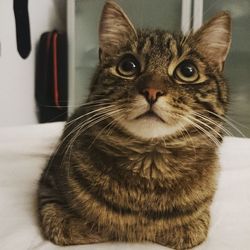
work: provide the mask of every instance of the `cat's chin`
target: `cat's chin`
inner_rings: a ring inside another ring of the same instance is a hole
[[[179,131],[184,127],[178,124],[174,125],[171,126],[163,122],[159,119],[155,117],[141,117],[140,119],[128,120],[124,120],[119,124],[124,128],[130,133],[136,136],[137,137],[148,140],[149,139],[162,138],[164,137],[173,135]]]

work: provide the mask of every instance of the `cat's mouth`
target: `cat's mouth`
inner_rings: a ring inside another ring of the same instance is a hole
[[[166,122],[158,115],[153,111],[152,110],[148,110],[148,111],[142,114],[135,118],[138,120],[139,119],[144,119],[155,120],[160,121],[164,123]]]

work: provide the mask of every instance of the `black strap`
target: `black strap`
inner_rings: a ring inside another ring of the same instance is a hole
[[[14,9],[16,28],[17,48],[17,49],[19,53],[22,58],[27,58],[30,53],[31,49],[30,27],[29,23],[28,6],[28,0],[14,0]]]

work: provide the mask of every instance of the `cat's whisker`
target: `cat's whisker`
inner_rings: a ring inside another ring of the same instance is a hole
[[[220,145],[220,143],[217,138],[208,131],[203,127],[198,124],[190,119],[190,116],[189,118],[187,117],[183,117],[183,119],[184,119],[192,125],[197,129],[202,132],[203,132],[204,136],[205,134],[207,138],[208,137],[215,145],[219,147]]]
[[[80,127],[76,133],[73,137],[70,142],[70,144],[73,144],[76,139],[83,133],[87,130],[95,125],[100,122],[111,117],[111,115],[115,114],[116,113],[121,111],[123,109],[118,109],[108,112],[102,114],[96,118],[96,117],[82,124],[80,124]]]
[[[242,136],[245,138],[246,138],[245,134],[231,122],[229,120],[222,116],[211,111],[207,110],[207,112],[217,117],[223,121],[230,126]]]
[[[116,110],[116,108],[114,107],[110,107],[110,108],[99,110],[96,112],[89,112],[88,115],[92,115],[90,117],[86,118],[85,118],[83,122],[86,123],[97,117],[97,119],[100,115],[105,114],[111,111]],[[83,119],[84,117],[85,116],[80,117]],[[82,124],[81,122],[78,123]]]
[[[89,128],[106,119],[110,117],[111,116],[107,116],[107,114],[104,114],[100,117],[91,121],[93,123],[88,122],[87,124],[81,124],[82,126],[80,127],[76,133],[71,139],[68,146],[67,145],[66,149],[64,153],[63,159],[67,156],[65,155],[69,155],[69,161],[70,163],[70,157],[73,147],[74,144],[78,137],[83,133]],[[90,148],[93,143],[88,147]],[[112,113],[113,112],[108,113],[111,115]],[[117,109],[116,112],[118,112]],[[87,127],[84,126],[87,125]],[[69,154],[68,153],[69,151]]]
[[[223,125],[218,123],[206,116],[197,112],[193,111],[193,114],[201,119],[210,123],[221,129],[225,134],[229,136],[233,136],[233,135],[228,129],[224,128],[224,126]]]
[[[204,125],[202,126],[207,128],[212,132],[213,132],[222,139],[223,139],[223,136],[217,131],[212,127],[210,126],[206,123],[194,117],[190,116],[189,118],[195,122],[201,124],[199,125]]]
[[[78,124],[77,126],[66,135],[58,146],[57,148],[59,149],[60,147],[64,142],[71,134],[75,133],[75,132],[81,124]],[[92,119],[101,114],[100,111],[105,112],[103,111],[111,110],[113,109],[108,109],[109,108],[105,109],[99,110],[94,110],[94,112],[91,112],[92,113],[97,113],[95,114],[91,117],[85,120],[85,122],[86,122]],[[81,116],[76,119],[72,120],[73,121],[75,122],[81,118],[85,117],[83,116],[85,115]],[[90,112],[88,113],[87,112],[88,116],[90,113]],[[68,123],[70,123],[69,121]]]
[[[64,145],[67,139],[74,133],[79,129],[80,129],[82,125],[81,123],[79,124],[64,137],[57,146],[55,150],[55,154],[54,154],[55,156],[57,152],[58,152],[60,148],[64,146],[67,147],[67,146],[67,142],[66,145]],[[103,113],[100,113],[100,110],[96,111],[98,110],[95,110],[95,113],[98,113],[89,118],[85,120],[85,122],[89,122],[90,124],[91,120],[91,119],[95,118],[97,119],[101,117],[98,117],[99,114],[99,116]],[[113,110],[114,108],[112,109],[105,109],[101,110],[103,112],[109,110]],[[53,155],[52,157],[52,162],[53,160]],[[71,139],[70,141],[68,143],[70,143]],[[94,113],[93,111],[92,113]],[[78,118],[77,120],[79,120]],[[81,117],[82,119],[82,116]],[[75,120],[76,122],[76,119]]]
[[[122,114],[122,115],[118,117],[114,117],[114,122],[109,128],[107,132],[106,132],[108,136],[110,136],[112,132],[112,129],[116,127],[121,120],[125,118],[125,114]]]
[[[105,108],[92,111],[86,114],[86,116],[84,115],[80,117],[83,118],[87,116],[91,115],[91,116],[87,118],[82,122],[84,123],[81,123],[80,121],[80,126],[84,124],[86,124],[90,122],[96,118],[100,118],[100,115],[104,115],[109,113],[108,112],[116,110],[116,108],[114,107],[105,107]]]
[[[225,115],[225,119],[229,120],[229,121],[233,123],[231,124],[237,125],[241,127],[249,130],[250,128],[250,127],[247,126],[235,120],[230,117]]]
[[[109,106],[104,106],[104,104],[102,104],[102,107],[97,109],[91,110],[91,111],[80,116],[76,118],[71,121],[68,122],[67,125],[70,124],[71,124],[85,117],[94,113],[96,113],[103,110],[107,110],[108,109],[117,106],[113,104],[107,105]]]
[[[87,119],[83,122],[78,124],[67,136],[71,136],[70,135],[75,133],[77,134],[79,130],[97,121],[98,121],[104,117],[108,117],[107,114],[107,112],[103,113],[99,113],[95,114]]]
[[[117,113],[118,112],[120,112],[124,109],[115,109],[115,110],[107,112],[108,113],[106,113],[102,115],[108,117],[106,118],[111,118],[112,116],[113,115]],[[92,123],[94,124],[90,123],[87,128],[88,129],[89,127],[93,127],[91,126],[96,125],[96,122]]]
[[[66,149],[63,154],[64,154],[63,158],[63,160],[68,153],[70,148],[72,150],[74,144],[77,138],[88,129],[93,126],[102,121],[110,117],[106,115],[108,114],[103,114],[99,116],[101,117],[94,118],[91,120],[85,123],[79,125],[77,129],[77,130],[74,131],[75,135],[70,139],[68,146],[66,144]]]
[[[95,142],[107,128],[111,126],[112,128],[112,125],[117,123],[117,122],[116,118],[112,118],[114,119],[104,127],[96,136],[90,145],[89,148],[91,148],[91,147]],[[124,117],[124,114],[123,114],[117,119],[120,119]],[[124,110],[122,109],[120,110],[118,111],[120,112]]]
[[[186,129],[184,124],[180,122],[179,122],[184,131],[187,135],[192,145],[194,153],[195,153],[195,157],[196,156],[196,152],[195,145],[192,138],[189,133],[187,129]]]
[[[54,153],[51,157],[51,162],[53,162],[55,156],[60,149],[64,147],[65,148],[63,151],[62,149],[62,154],[65,155],[65,150],[67,150],[68,147],[67,144],[70,144],[72,139],[72,137],[67,143],[66,141],[72,134],[77,132],[80,128],[81,130],[82,124],[78,124],[71,132],[66,135],[65,136],[59,143],[56,148]],[[48,168],[47,168],[46,172],[48,172],[50,168],[50,164],[48,164]],[[63,156],[62,163],[64,159],[64,158]],[[95,118],[98,119],[98,117]],[[91,122],[90,120],[89,122]],[[46,176],[46,173],[45,174]]]

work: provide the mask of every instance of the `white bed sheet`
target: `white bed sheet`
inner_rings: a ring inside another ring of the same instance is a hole
[[[35,125],[0,129],[0,249],[3,250],[43,250],[62,249],[49,242],[44,240],[41,235],[37,224],[35,206],[35,197],[37,186],[37,182],[48,157],[54,148],[63,128],[64,123],[51,123],[53,124]],[[212,221],[208,238],[203,244],[195,249],[208,250],[250,250],[250,139],[226,137],[223,144],[220,152],[222,169],[220,176],[218,190],[212,208]],[[141,244],[113,243],[65,247],[63,249],[68,250],[78,249],[87,250],[91,249],[104,250],[126,250],[130,249],[137,250],[153,250],[168,249],[156,244],[147,243]]]

